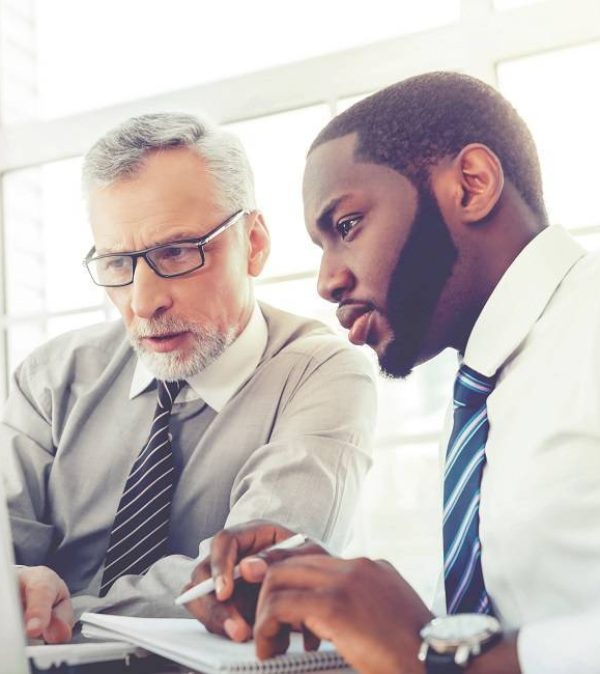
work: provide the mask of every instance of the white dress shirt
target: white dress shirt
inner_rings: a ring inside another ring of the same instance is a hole
[[[520,254],[497,285],[474,326],[464,353],[464,363],[488,377],[499,371],[499,380],[487,403],[490,426],[486,449],[487,462],[481,483],[480,532],[484,581],[499,618],[507,629],[520,628],[518,644],[520,663],[524,674],[567,674],[600,672],[600,656],[591,650],[592,629],[600,625],[600,256],[586,253],[561,227],[550,227],[538,235]],[[442,581],[434,610],[445,606]],[[444,454],[452,423],[450,414],[442,446]]]

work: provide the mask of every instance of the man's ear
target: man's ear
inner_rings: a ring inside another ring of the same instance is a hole
[[[263,216],[261,212],[255,211],[250,214],[251,221],[248,228],[248,239],[249,243],[248,262],[248,274],[255,277],[261,273],[268,258],[270,250],[270,235]]]
[[[496,154],[489,148],[482,144],[469,144],[463,148],[454,161],[459,178],[462,191],[461,205],[463,222],[475,223],[484,219],[489,215],[500,199],[504,186],[504,175],[502,165]]]

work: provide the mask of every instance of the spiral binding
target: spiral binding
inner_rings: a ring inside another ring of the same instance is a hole
[[[315,651],[302,653],[279,656],[260,662],[253,662],[234,664],[229,665],[224,671],[232,673],[261,674],[279,674],[283,673],[298,674],[323,670],[348,667],[347,663],[338,653],[325,651]]]

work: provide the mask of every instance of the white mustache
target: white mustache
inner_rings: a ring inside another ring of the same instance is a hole
[[[136,340],[152,337],[161,337],[167,335],[184,332],[190,332],[197,333],[200,331],[198,326],[192,325],[182,320],[174,318],[157,319],[131,326],[129,331],[132,338]]]

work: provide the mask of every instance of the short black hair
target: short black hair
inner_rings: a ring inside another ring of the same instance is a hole
[[[492,87],[473,77],[453,72],[432,72],[403,80],[380,91],[357,103],[331,120],[314,141],[308,153],[325,142],[353,133],[358,135],[356,159],[389,166],[409,179],[417,187],[428,186],[430,168],[445,157],[455,156],[469,143],[480,143],[486,145],[499,157],[506,178],[513,184],[526,203],[545,225],[548,221],[544,204],[540,166],[536,148],[529,129],[511,104]]]

